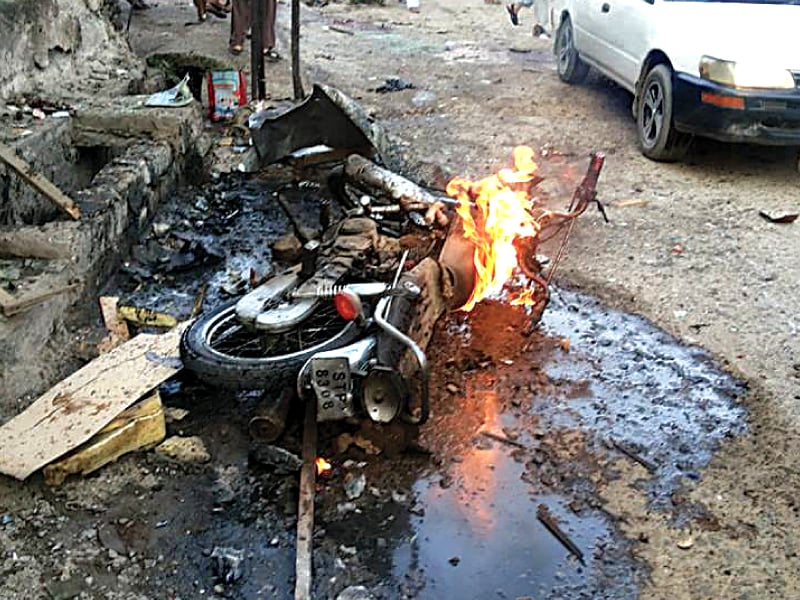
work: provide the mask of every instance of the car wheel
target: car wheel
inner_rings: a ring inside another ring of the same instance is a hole
[[[673,118],[672,73],[668,66],[660,64],[649,71],[642,87],[637,108],[637,127],[640,149],[645,156],[656,161],[668,162],[677,160],[685,153],[688,146],[689,137],[674,130]]]
[[[571,84],[580,83],[585,79],[589,69],[588,65],[580,59],[574,44],[574,37],[573,28],[569,17],[565,17],[562,21],[557,33],[555,43],[555,52],[557,60],[557,67],[559,78],[563,81]]]

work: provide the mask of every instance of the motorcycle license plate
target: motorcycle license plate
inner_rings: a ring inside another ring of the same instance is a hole
[[[355,412],[353,403],[352,384],[349,362],[346,358],[313,358],[310,363],[311,371],[311,383],[317,397],[317,421],[324,421],[336,420],[354,416]]]

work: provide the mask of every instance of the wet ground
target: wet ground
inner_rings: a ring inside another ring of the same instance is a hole
[[[448,315],[431,344],[436,396],[432,421],[422,432],[421,444],[433,454],[410,488],[413,499],[411,527],[400,545],[392,547],[393,575],[402,574],[410,597],[440,598],[445,592],[453,597],[635,598],[648,567],[635,560],[636,546],[647,539],[627,539],[617,531],[615,518],[606,513],[596,491],[617,476],[618,462],[640,457],[653,471],[642,469],[640,485],[648,493],[652,510],[663,511],[681,527],[708,527],[705,509],[682,500],[683,486],[697,480],[721,441],[744,431],[744,410],[737,404],[744,387],[714,366],[705,352],[682,345],[640,318],[608,309],[592,298],[561,289],[553,299],[540,330],[525,338],[526,315],[520,310],[496,303],[481,304],[473,313]],[[537,521],[538,507],[543,503],[584,555],[585,567]]]
[[[647,491],[652,506],[686,529],[714,527],[703,508],[683,499],[683,487],[694,483],[722,439],[744,432],[744,411],[736,402],[742,386],[718,370],[700,350],[682,346],[643,320],[611,310],[589,297],[562,290],[557,293],[540,330],[522,338],[526,316],[521,310],[490,302],[471,313],[447,316],[431,345],[434,374],[433,418],[419,440],[421,447],[400,452],[368,427],[381,454],[372,455],[356,445],[339,455],[334,448],[342,426],[323,428],[322,447],[335,469],[319,483],[315,559],[316,597],[332,597],[346,585],[363,584],[378,598],[585,598],[636,598],[649,568],[635,557],[645,538],[625,538],[601,502],[597,489],[618,476],[617,466],[632,459],[610,443],[615,442],[653,466],[652,473],[639,466],[640,487]],[[161,387],[164,403],[190,410],[188,418],[169,426],[170,433],[201,436],[210,453],[211,463],[194,467],[170,463],[150,453],[127,458],[95,475],[53,491],[32,485],[33,505],[6,506],[2,531],[19,559],[34,552],[49,564],[44,581],[55,597],[68,598],[71,589],[91,589],[90,598],[104,598],[120,582],[144,595],[173,597],[292,598],[297,476],[259,464],[247,434],[247,419],[259,395],[226,395],[178,380]],[[236,582],[222,581],[211,557],[215,548],[241,550],[243,558]],[[583,555],[583,565],[536,519],[539,505],[544,505]],[[298,418],[280,444],[299,453]],[[364,474],[363,490],[351,482]]]
[[[528,12],[521,28],[511,28],[501,6],[443,0],[427,2],[418,16],[390,3],[387,7],[334,5],[304,11],[304,59],[313,79],[331,83],[356,96],[392,129],[409,155],[442,165],[452,173],[480,175],[507,161],[510,147],[523,141],[582,156],[599,147],[610,155],[600,187],[612,221],[607,227],[590,215],[576,229],[561,280],[616,306],[644,315],[682,340],[702,346],[750,384],[746,416],[732,399],[738,386],[684,346],[688,377],[649,411],[667,419],[652,429],[631,411],[605,412],[589,437],[582,430],[597,409],[576,385],[571,398],[544,373],[534,387],[562,393],[556,409],[537,418],[560,420],[544,447],[544,482],[526,483],[530,452],[476,435],[484,423],[485,390],[498,385],[499,428],[528,423],[518,389],[501,386],[492,376],[469,385],[467,374],[449,373],[435,405],[434,423],[446,417],[464,430],[448,440],[429,435],[424,446],[434,452],[384,459],[361,454],[350,460],[366,461],[367,489],[344,520],[340,515],[343,476],[357,468],[336,457],[339,473],[323,486],[318,543],[318,598],[351,582],[363,582],[383,598],[431,594],[430,590],[460,584],[473,555],[448,537],[458,531],[471,544],[488,526],[466,527],[454,510],[490,490],[476,459],[460,470],[468,457],[491,453],[499,483],[492,489],[511,489],[518,521],[538,531],[527,547],[549,550],[529,573],[550,572],[549,561],[560,561],[563,587],[577,586],[590,595],[604,580],[610,591],[595,597],[784,599],[798,597],[798,524],[798,345],[792,307],[797,296],[799,228],[763,222],[757,211],[796,212],[796,151],[698,142],[685,163],[657,166],[638,155],[627,94],[597,76],[579,88],[563,86],[555,77],[547,41],[530,39]],[[262,559],[245,561],[245,580],[216,594],[246,597],[242,591],[290,598],[293,547],[292,480],[265,473],[262,488],[245,460],[244,419],[230,399],[212,393],[168,400],[194,409],[189,421],[170,430],[195,431],[208,438],[213,466],[187,469],[147,455],[125,459],[84,481],[73,481],[54,495],[35,481],[25,486],[0,480],[0,569],[5,597],[37,597],[58,578],[92,598],[203,597],[214,591],[209,544],[241,538]],[[224,54],[228,21],[210,21],[200,28],[184,28],[193,8],[183,1],[163,0],[155,9],[137,15],[130,36],[138,52],[185,51]],[[131,558],[109,553],[96,534],[112,507],[161,543]],[[215,512],[210,492],[220,455],[243,476],[245,494],[228,510]],[[583,571],[535,520],[537,503],[547,503],[585,554],[589,567]],[[722,399],[709,402],[721,421],[702,420],[696,439],[683,430],[697,406],[685,400],[694,389],[696,368]],[[655,474],[605,442],[619,421],[635,455],[655,465]],[[275,98],[290,96],[287,61],[269,67],[270,90]],[[564,355],[558,333],[546,358],[565,365],[579,353],[579,339],[570,335],[570,352]],[[370,91],[391,75],[413,82],[415,89],[380,95]],[[533,597],[562,595],[536,590],[561,585],[544,578],[529,583]],[[288,9],[279,9],[280,49],[285,49]],[[170,514],[183,529],[157,526],[159,512]],[[619,388],[603,383],[601,392],[632,394],[620,374]],[[522,487],[542,495],[527,503],[516,496]],[[329,28],[338,21],[359,32],[351,36]],[[268,515],[267,521],[248,520],[248,508]],[[476,481],[465,496],[457,478]],[[510,539],[522,528],[492,530]],[[709,450],[723,443],[705,469]],[[603,373],[580,362],[576,368]],[[453,333],[465,333],[457,318]],[[600,306],[598,320],[611,312]],[[194,544],[192,531],[204,532]]]
[[[650,568],[636,557],[646,538],[622,535],[619,519],[606,511],[600,490],[619,477],[619,465],[633,466],[651,507],[685,530],[716,526],[703,507],[686,500],[684,488],[695,484],[721,440],[745,432],[745,412],[737,401],[744,386],[719,370],[704,351],[682,345],[641,318],[616,311],[581,293],[557,289],[540,328],[529,335],[525,310],[496,302],[481,303],[472,313],[451,313],[441,321],[430,347],[433,377],[432,418],[417,437],[405,427],[359,424],[323,426],[320,446],[335,468],[319,482],[315,536],[315,597],[334,598],[346,585],[365,585],[376,598],[637,598]],[[259,459],[258,445],[249,439],[246,425],[261,393],[234,394],[205,389],[183,375],[161,387],[164,404],[190,411],[185,419],[168,424],[168,435],[200,436],[209,451],[210,463],[199,465],[178,464],[149,453],[126,457],[91,477],[71,480],[62,488],[48,489],[35,479],[25,496],[4,504],[0,536],[6,549],[1,567],[12,589],[19,589],[32,555],[43,565],[42,584],[52,598],[128,598],[127,592],[153,597],[292,598],[297,477]],[[190,189],[164,207],[110,291],[182,318],[192,311],[198,286],[207,284],[206,309],[231,297],[224,289],[254,269],[267,273],[271,264],[269,243],[284,232],[289,222],[269,198],[277,183],[232,177],[198,191]],[[319,189],[295,188],[292,205],[311,227],[317,219]],[[570,553],[536,517],[543,505],[581,554]],[[279,445],[299,454],[299,419],[297,414]],[[218,554],[242,558],[238,568],[218,567]],[[370,441],[339,447],[342,432]],[[557,159],[553,172],[565,172]]]

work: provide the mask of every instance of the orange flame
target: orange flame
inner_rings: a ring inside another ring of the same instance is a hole
[[[331,470],[333,466],[326,459],[322,457],[318,457],[315,461],[317,475],[321,475]]]
[[[474,259],[475,277],[475,286],[469,299],[461,310],[471,311],[480,300],[500,293],[518,265],[515,241],[536,236],[541,228],[532,213],[534,205],[530,192],[537,166],[535,162],[533,148],[520,146],[513,150],[514,168],[502,169],[496,174],[475,182],[460,178],[452,179],[447,186],[448,195],[460,201],[456,211],[462,221],[465,237],[475,245]],[[527,290],[510,298],[512,304],[532,304],[536,301],[531,291]]]

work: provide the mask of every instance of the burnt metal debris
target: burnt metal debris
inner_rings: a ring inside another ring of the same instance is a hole
[[[243,575],[243,563],[245,556],[244,550],[228,547],[215,547],[210,556],[213,562],[214,571],[218,579],[226,583],[232,583],[238,581]]]
[[[387,78],[384,83],[373,90],[377,93],[388,93],[416,88],[413,84],[400,78]]]
[[[302,149],[323,145],[331,148],[359,154],[372,158],[395,170],[400,164],[395,151],[382,128],[372,120],[364,109],[339,90],[316,83],[310,96],[304,101],[287,109],[271,109],[254,114],[250,119],[251,136],[262,164],[272,163]]]

